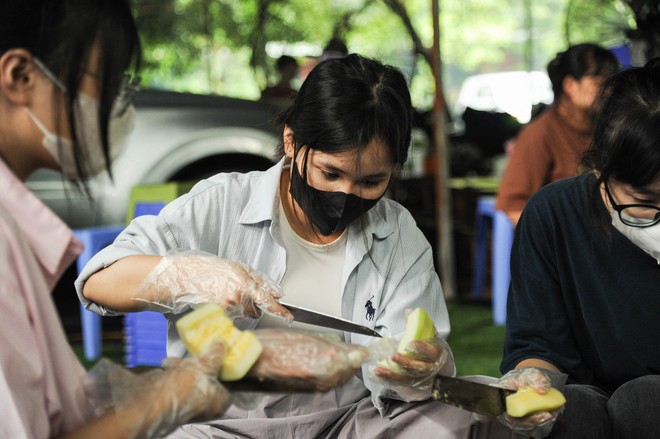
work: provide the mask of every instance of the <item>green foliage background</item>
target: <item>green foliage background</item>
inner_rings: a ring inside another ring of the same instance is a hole
[[[200,93],[214,93],[250,99],[258,98],[261,89],[274,80],[274,59],[281,53],[293,54],[302,64],[310,57],[318,56],[329,39],[337,34],[346,41],[350,51],[377,58],[401,68],[410,77],[414,105],[423,108],[432,107],[433,83],[430,69],[423,57],[414,54],[412,41],[400,18],[382,0],[134,0],[134,6],[145,50],[143,81],[148,86]],[[624,0],[440,0],[441,52],[443,63],[443,82],[449,105],[455,99],[462,80],[470,74],[506,70],[544,70],[548,61],[571,42],[596,41],[615,45],[623,41],[623,27],[635,26],[630,11]],[[431,1],[427,0],[398,0],[403,6],[423,44],[428,48],[432,41]]]

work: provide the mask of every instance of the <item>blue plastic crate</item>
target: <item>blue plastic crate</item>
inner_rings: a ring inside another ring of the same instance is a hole
[[[128,367],[133,367],[141,365],[146,366],[159,366],[166,357],[167,331],[167,319],[161,313],[150,311],[143,311],[145,312],[130,313],[125,316],[124,327],[126,354],[126,362]]]

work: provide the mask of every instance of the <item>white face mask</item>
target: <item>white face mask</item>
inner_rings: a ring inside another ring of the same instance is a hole
[[[638,247],[654,258],[660,266],[660,223],[649,227],[634,227],[624,224],[615,210],[610,208],[610,212],[612,219],[612,225]]]
[[[76,116],[78,138],[84,149],[84,161],[89,177],[97,175],[105,170],[105,160],[103,154],[99,122],[97,117],[99,104],[97,100],[80,93],[74,112]],[[44,135],[42,144],[59,164],[64,175],[70,179],[75,180],[79,178],[76,168],[73,147],[71,141],[53,133],[26,107],[25,110],[36,125]],[[110,160],[114,161],[121,153],[125,147],[126,141],[134,126],[135,110],[131,104],[121,116],[112,116],[110,120],[109,133],[109,152]]]
[[[74,105],[74,114],[76,119],[77,137],[83,149],[84,156],[81,161],[84,165],[88,176],[92,177],[99,174],[105,170],[105,160],[103,154],[100,126],[98,118],[99,110],[99,101],[80,92]],[[50,131],[29,108],[25,107],[25,111],[44,135],[42,144],[60,166],[64,175],[73,181],[80,178],[76,169],[73,147],[71,141],[60,136]],[[114,104],[109,123],[109,155],[111,162],[119,156],[125,147],[127,139],[134,127],[135,111],[134,105],[129,105],[121,115],[117,116],[115,110],[118,104],[117,99]],[[55,78],[53,74],[46,69],[40,61],[36,63],[57,86],[64,91],[66,90],[62,83]]]

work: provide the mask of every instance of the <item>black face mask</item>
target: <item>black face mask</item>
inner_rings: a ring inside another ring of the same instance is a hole
[[[319,190],[308,185],[303,179],[295,162],[291,165],[293,169],[290,192],[293,198],[301,207],[313,225],[317,227],[322,235],[327,236],[342,230],[376,204],[380,198],[374,199],[365,199],[352,194],[347,194],[343,192],[329,192]]]

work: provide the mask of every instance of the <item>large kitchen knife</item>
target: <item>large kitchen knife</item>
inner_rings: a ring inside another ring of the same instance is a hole
[[[433,381],[432,397],[437,400],[483,415],[492,416],[498,416],[502,414],[506,411],[506,396],[515,393],[515,391],[463,379],[437,375]]]
[[[382,337],[380,334],[371,328],[355,323],[349,320],[338,318],[333,316],[308,309],[281,302],[279,303],[289,310],[294,317],[294,321],[305,323],[312,325],[330,328],[335,330],[351,332],[376,337]]]
[[[506,397],[515,391],[463,379],[437,375],[434,380],[432,394],[433,399],[467,410],[483,415],[492,416],[499,416],[506,411]],[[239,381],[222,383],[231,391],[290,393],[309,393],[315,391],[310,383],[303,380],[291,381],[260,380],[252,377],[246,377]]]

